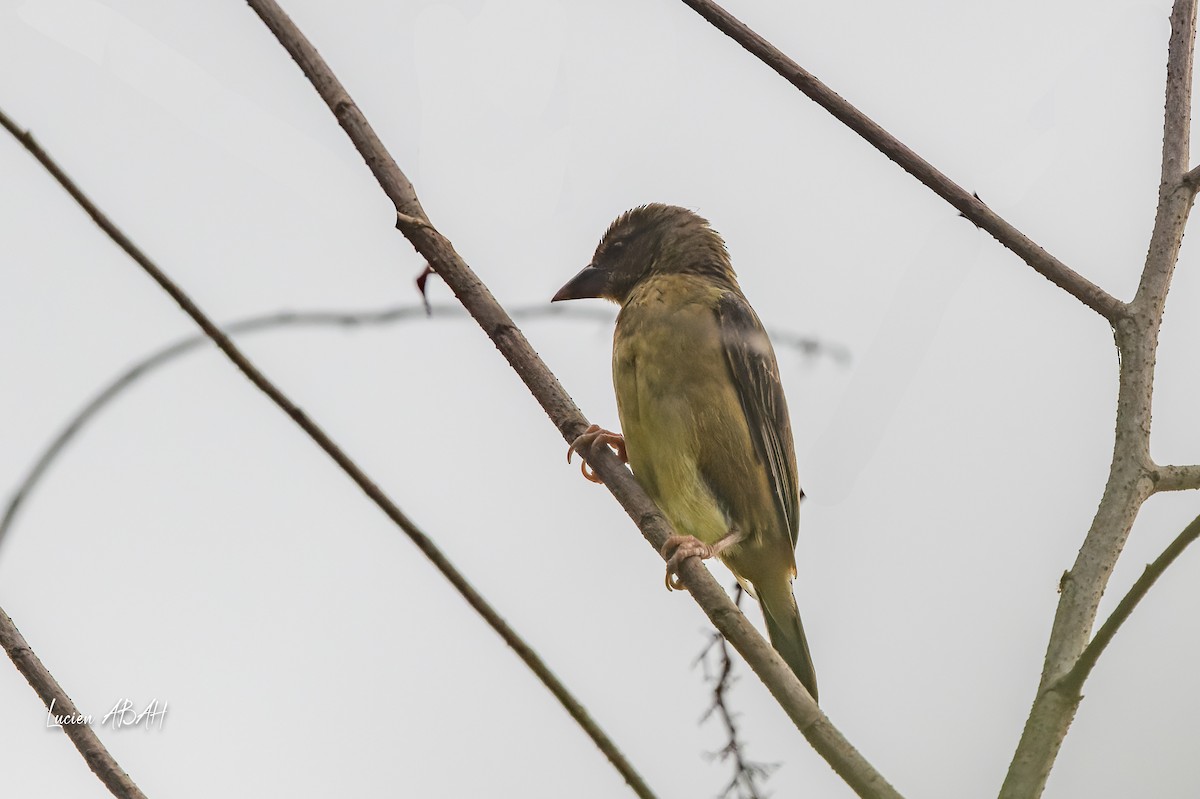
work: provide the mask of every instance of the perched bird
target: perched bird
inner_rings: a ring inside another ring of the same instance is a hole
[[[763,327],[739,287],[724,241],[703,218],[684,208],[652,203],[621,214],[606,231],[590,264],[559,290],[552,301],[600,297],[620,304],[613,345],[613,378],[623,436],[592,425],[567,452],[604,445],[614,446],[678,532],[664,545],[668,588],[680,588],[677,571],[684,558],[718,556],[762,606],[770,641],[815,700],[817,696],[815,673],[792,589],[800,498],[791,428],[774,352]]]

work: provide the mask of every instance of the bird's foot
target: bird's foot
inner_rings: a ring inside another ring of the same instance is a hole
[[[627,455],[624,438],[621,434],[612,432],[593,424],[571,443],[568,449],[567,458],[569,464],[572,460],[573,455],[577,450],[582,456],[587,452],[591,452],[600,446],[606,445],[613,448],[618,458],[624,463],[628,463]],[[581,473],[588,480],[595,483],[602,483],[601,479],[588,466],[586,460],[581,460]]]
[[[665,583],[668,590],[684,590],[685,587],[679,577],[678,571],[684,560],[690,557],[697,557],[702,560],[710,558],[717,554],[717,550],[711,546],[690,535],[675,535],[668,538],[661,550],[662,557],[667,558]]]
[[[720,555],[727,549],[743,541],[746,537],[739,529],[733,528],[711,546],[690,535],[674,535],[669,537],[662,547],[661,554],[667,560],[665,582],[668,590],[684,590],[685,587],[679,577],[678,571],[684,560],[694,556],[703,560]]]

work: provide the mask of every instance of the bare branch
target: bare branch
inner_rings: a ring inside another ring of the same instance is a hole
[[[1197,192],[1187,180],[1189,161],[1192,81],[1196,22],[1196,5],[1194,0],[1177,0],[1172,13],[1165,101],[1163,146],[1158,204],[1155,221],[1144,269],[1132,306],[1135,311],[1158,317],[1160,321],[1190,210]],[[1154,343],[1157,343],[1157,323],[1154,327]]]
[[[762,37],[716,3],[709,0],[682,0],[692,9],[863,138],[887,157],[948,202],[965,217],[990,234],[1039,273],[1114,324],[1126,313],[1126,305],[1058,260],[993,211],[976,197],[962,188]]]
[[[1200,465],[1170,465],[1166,466],[1158,466],[1152,473],[1152,477],[1155,481],[1155,491],[1164,491],[1195,490],[1200,489]]]
[[[587,421],[508,315],[449,243],[429,222],[408,179],[393,160],[357,106],[312,45],[273,0],[247,0],[250,5],[294,59],[340,123],[394,205],[400,230],[449,286],[516,371],[567,441],[572,441],[587,428]],[[865,797],[893,797],[900,796],[828,720],[775,651],[731,602],[729,597],[698,559],[686,559],[681,570],[681,580],[716,627],[744,657],[811,744],[859,795]],[[611,450],[602,448],[587,456],[588,461],[657,552],[671,532],[671,526]]]
[[[1200,536],[1200,515],[1192,521],[1152,563],[1147,565],[1144,571],[1099,629],[1093,639],[1084,650],[1073,669],[1064,678],[1064,682],[1070,683],[1075,691],[1086,681],[1097,661],[1114,636],[1155,582],[1186,548]]]
[[[1113,456],[1104,494],[1072,569],[1064,575],[1038,691],[1000,793],[1001,799],[1034,799],[1042,794],[1049,774],[1081,700],[1081,683],[1068,679],[1088,645],[1101,598],[1142,503],[1156,490],[1149,446],[1152,395],[1157,344],[1163,309],[1193,193],[1181,183],[1187,149],[1196,0],[1176,0],[1172,14],[1168,59],[1163,155],[1163,178],[1146,267],[1129,314],[1113,325],[1120,356],[1118,396]]]
[[[535,674],[622,776],[638,796],[644,799],[655,799],[655,795],[619,750],[529,644],[519,636],[438,548],[320,427],[259,371],[221,329],[83,193],[27,132],[21,132],[0,110],[0,124],[12,132],[114,242],[124,250],[184,311],[255,386],[265,394],[317,443],[381,510],[403,531],[463,597]]]
[[[66,716],[73,720],[81,719],[82,715],[61,686],[32,650],[7,613],[0,609],[0,643],[16,667],[46,705],[48,714],[52,711],[57,715]],[[114,796],[124,799],[145,799],[145,795],[106,749],[88,723],[63,723],[61,728],[75,746],[91,769]]]

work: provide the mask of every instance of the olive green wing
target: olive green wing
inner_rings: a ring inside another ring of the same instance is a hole
[[[793,439],[786,402],[773,349],[764,328],[746,299],[738,292],[723,293],[716,306],[723,351],[758,458],[767,469],[776,512],[782,529],[787,530],[794,550],[798,535],[798,505],[803,493],[799,489]]]

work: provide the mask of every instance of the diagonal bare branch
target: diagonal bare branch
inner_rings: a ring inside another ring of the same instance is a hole
[[[1064,678],[1064,683],[1070,683],[1075,691],[1085,682],[1099,658],[1120,628],[1157,580],[1188,546],[1200,536],[1200,515],[1190,523],[1152,563],[1147,565],[1144,571],[1101,626],[1092,640],[1084,650],[1074,667]]]
[[[573,441],[587,426],[586,420],[515,324],[476,275],[428,220],[411,184],[319,53],[273,0],[247,0],[250,5],[300,67],[352,141],[397,211],[397,226],[449,286],[516,371],[567,441]],[[814,748],[861,797],[899,797],[896,791],[833,726],[778,655],[733,604],[723,589],[696,558],[686,560],[681,571],[682,581],[714,625],[742,655]],[[587,456],[589,463],[657,551],[671,532],[669,523],[612,452],[603,448]]]
[[[82,715],[61,686],[33,651],[8,615],[0,608],[0,643],[14,664],[51,712],[78,720]],[[87,723],[63,723],[61,728],[76,747],[90,768],[114,796],[124,799],[145,799],[145,795],[115,760]]]
[[[441,551],[327,434],[266,377],[190,298],[98,208],[49,156],[27,131],[22,131],[0,110],[0,125],[10,131],[47,170],[108,236],[130,256],[184,311],[251,382],[292,419],[413,542],[473,608],[535,674],[641,799],[656,799],[654,794],[631,764],[529,644],[519,636]]]
[[[1070,268],[1038,245],[983,203],[921,157],[749,27],[712,0],[682,0],[715,27],[765,64],[902,168],[952,205],[965,217],[985,230],[1039,273],[1115,325],[1126,312],[1125,304]]]

